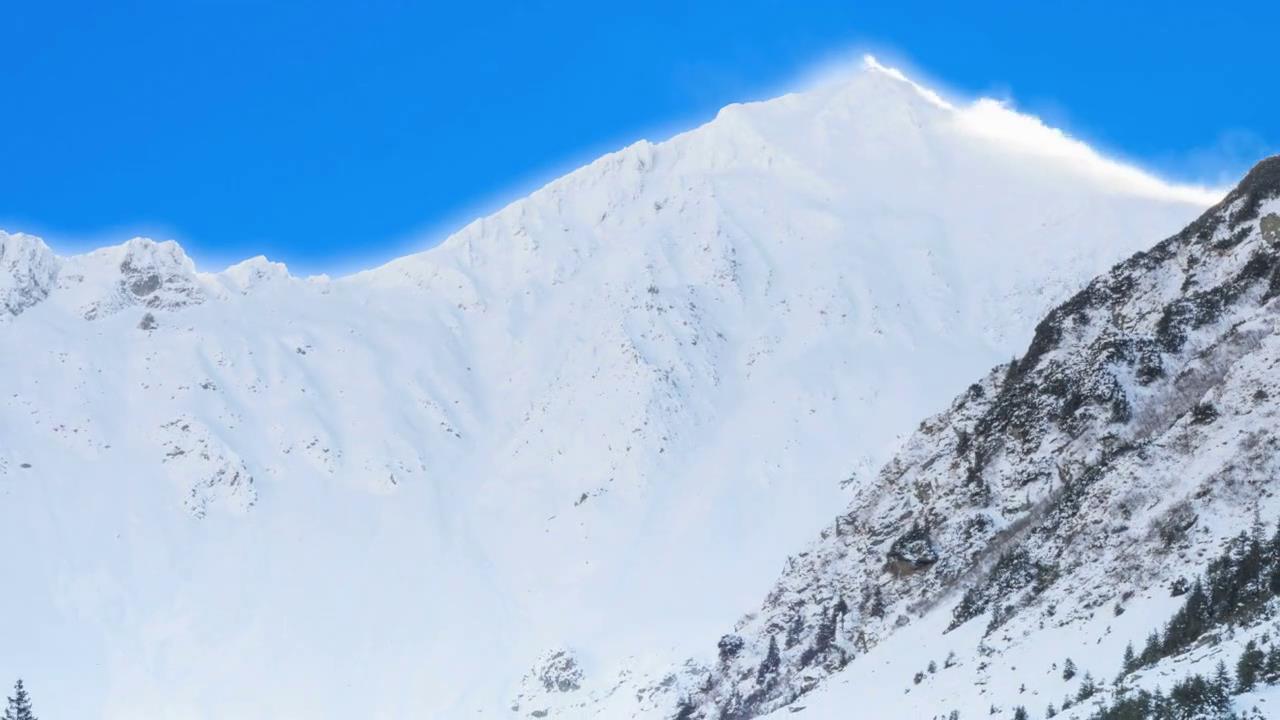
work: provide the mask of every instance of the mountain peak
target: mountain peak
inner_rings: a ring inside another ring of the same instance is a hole
[[[58,261],[48,246],[38,237],[21,233],[11,234],[0,230],[0,316],[15,316],[47,297],[55,281],[58,271]]]
[[[135,267],[143,265],[161,267],[178,272],[194,274],[196,267],[180,244],[173,240],[157,241],[147,237],[135,237],[111,250],[121,255],[121,264],[127,263]]]
[[[722,108],[716,119],[745,113],[763,120],[775,122],[784,119],[789,121],[788,129],[803,130],[805,124],[819,123],[835,108],[850,108],[863,118],[870,114],[886,115],[886,119],[901,120],[892,116],[906,108],[915,108],[919,113],[931,109],[951,111],[956,108],[932,90],[914,81],[898,69],[882,64],[871,55],[866,55],[857,66],[824,75],[804,88],[780,96],[752,102],[733,103]]]
[[[258,255],[240,262],[215,275],[214,278],[219,281],[228,289],[241,294],[246,294],[264,284],[286,279],[290,277],[287,267],[284,263],[274,262],[262,255]]]
[[[1268,177],[1270,185],[1280,192],[1280,153],[1262,159],[1250,170],[1242,180],[1241,184],[1255,183],[1259,181],[1260,176]]]
[[[1242,209],[1247,216],[1249,212],[1256,213],[1258,205],[1275,197],[1280,197],[1280,153],[1261,160],[1250,170],[1231,193],[1224,199],[1224,203],[1230,204],[1239,200],[1244,200]],[[1233,217],[1232,225],[1252,219],[1252,216]]]
[[[861,65],[863,72],[885,77],[909,87],[921,97],[933,104],[946,109],[954,109],[953,105],[944,99],[936,92],[914,81],[899,69],[882,64],[876,57],[870,54],[865,54],[862,59]]]
[[[158,242],[146,237],[135,237],[119,245],[102,248],[89,253],[64,259],[65,272],[59,287],[69,292],[68,300],[88,320],[113,314],[131,305],[140,305],[153,310],[176,309],[203,302],[204,294],[197,277],[194,264],[177,242],[170,240]]]

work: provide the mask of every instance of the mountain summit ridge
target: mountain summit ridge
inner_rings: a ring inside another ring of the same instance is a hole
[[[1127,190],[1149,192],[1154,197],[1191,203],[1209,204],[1222,196],[1224,190],[1167,182],[1136,168],[1108,159],[1061,131],[1044,125],[1037,118],[1013,110],[1007,103],[983,97],[964,104],[946,100],[895,68],[881,63],[872,55],[864,55],[858,68],[815,83],[805,90],[791,92],[775,98],[727,104],[710,121],[661,141],[639,140],[577,168],[531,192],[530,197],[553,190],[562,184],[572,187],[576,178],[598,182],[600,173],[619,170],[635,160],[643,170],[656,153],[713,136],[710,144],[725,143],[750,144],[752,140],[786,146],[787,134],[772,133],[768,140],[750,122],[760,116],[799,116],[809,119],[839,114],[842,107],[875,101],[906,118],[930,108],[955,118],[959,124],[989,139],[999,139],[993,130],[976,131],[984,122],[1000,132],[1020,128],[1022,133],[1030,132],[1035,141],[1020,149],[1053,154],[1073,154],[1091,165],[1091,172],[1116,174],[1118,179],[1132,181]],[[439,245],[404,255],[376,266],[353,272],[352,276],[364,276],[419,256],[429,256],[467,229],[527,200],[521,197],[494,213],[466,224],[463,231],[447,235]],[[95,254],[113,246],[105,246],[88,252],[56,256],[63,260]],[[217,271],[204,270],[200,273],[215,276],[253,259],[249,258]],[[136,237],[124,243],[149,242],[160,244],[176,241]],[[38,238],[18,232],[10,237]]]

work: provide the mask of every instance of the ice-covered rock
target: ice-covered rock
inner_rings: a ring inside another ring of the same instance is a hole
[[[20,233],[12,234],[0,231],[0,318],[15,316],[46,298],[54,286],[58,274],[59,264],[53,253],[41,239]]]

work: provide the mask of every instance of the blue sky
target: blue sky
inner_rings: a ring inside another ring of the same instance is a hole
[[[248,0],[72,2],[10,2],[0,13],[4,60],[0,65],[0,228],[40,233],[64,253],[142,233],[178,239],[206,268],[262,253],[304,272],[343,271],[412,250],[583,160],[641,137],[657,139],[708,119],[725,103],[769,96],[819,63],[863,47],[915,68],[954,92],[1000,96],[1096,145],[1173,178],[1221,183],[1280,146],[1280,96],[1274,52],[1280,3],[965,2],[789,2],[754,0],[631,3],[563,2],[257,2]]]

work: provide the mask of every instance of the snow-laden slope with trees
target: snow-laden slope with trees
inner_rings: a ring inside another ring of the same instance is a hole
[[[771,101],[727,107],[710,123],[660,144],[641,142],[609,155],[466,227],[436,248],[348,278],[298,278],[260,257],[215,274],[199,272],[177,244],[140,239],[80,256],[58,257],[36,237],[0,233],[0,528],[7,578],[21,578],[23,593],[7,593],[0,624],[0,677],[25,677],[48,717],[510,717],[512,701],[548,684],[579,698],[658,671],[716,641],[726,618],[757,601],[786,559],[862,487],[918,422],[985,370],[1025,346],[1037,318],[1120,258],[1179,228],[1213,201],[1201,191],[1167,185],[990,101],[954,105],[873,62],[852,76]]]
[[[803,552],[794,556],[759,610],[744,617],[717,645],[651,687],[651,704],[678,718],[844,717],[1167,718],[1276,717],[1280,709],[1280,507],[1275,491],[1280,451],[1280,156],[1262,162],[1225,199],[1182,232],[1117,265],[1040,321],[1025,353],[969,386],[945,412],[925,420],[904,447]]]

